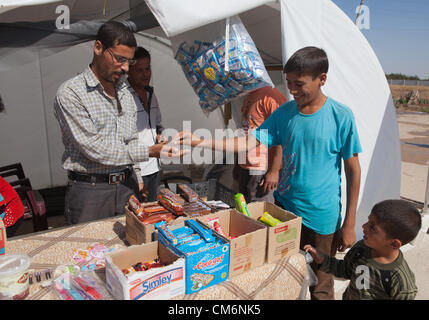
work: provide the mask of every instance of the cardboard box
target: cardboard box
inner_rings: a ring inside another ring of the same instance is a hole
[[[126,238],[127,242],[131,245],[141,244],[151,242],[157,240],[154,233],[155,229],[154,224],[148,224],[146,225],[142,223],[130,209],[126,205],[125,209],[126,223]],[[173,225],[181,222],[189,218],[187,217],[181,216],[169,222],[169,225]],[[157,202],[147,203],[148,204],[156,204]]]
[[[265,226],[258,222],[253,220],[234,209],[230,209],[217,212],[210,215],[196,218],[207,225],[210,218],[219,218],[219,223],[222,227],[225,233],[226,237],[231,236],[237,237],[235,239],[229,240],[230,245],[229,276],[232,277],[264,264],[266,255],[267,229]]]
[[[252,202],[247,205],[251,219],[257,220],[266,210],[269,214],[283,222],[274,227],[271,227],[258,221],[260,223],[266,226],[268,230],[267,247],[267,254],[266,259],[267,263],[271,263],[288,256],[299,252],[302,218],[271,203],[265,202]]]
[[[169,299],[181,294],[185,293],[185,261],[163,245],[156,241],[141,245],[133,246],[115,251],[106,256],[106,284],[108,289],[114,298],[120,300],[136,300]],[[152,260],[159,257],[161,262],[166,265],[164,267],[151,269],[141,272],[135,272],[126,277],[121,270],[131,266],[139,262],[146,262]]]
[[[173,245],[160,233],[156,232],[160,243],[164,244],[174,252],[179,255],[185,258],[186,278],[186,294],[191,294],[212,286],[224,281],[228,278],[229,266],[229,255],[230,249],[229,242],[225,238],[220,236],[213,232],[213,235],[223,243],[222,245],[200,252],[192,254],[182,252]],[[185,221],[180,222],[182,223],[169,226],[171,230],[185,226]],[[204,228],[208,229],[208,227],[197,221]]]
[[[6,252],[6,244],[7,238],[6,233],[6,229],[1,218],[0,219],[0,256],[5,254]]]

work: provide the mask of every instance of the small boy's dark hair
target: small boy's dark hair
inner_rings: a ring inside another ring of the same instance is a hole
[[[102,44],[105,50],[109,48],[113,47],[117,45],[124,45],[130,47],[137,47],[137,43],[133,32],[129,27],[122,23],[118,21],[108,21],[102,25],[99,29],[97,33],[96,40],[99,40]]]
[[[323,73],[327,73],[329,68],[328,58],[324,50],[313,46],[309,46],[298,50],[289,58],[284,67],[283,72],[286,73],[295,72],[300,75],[307,74],[311,75],[313,79]]]
[[[411,203],[404,200],[395,199],[391,200],[387,200],[377,203],[373,208],[371,212],[386,234],[391,238],[400,240],[403,245],[408,243],[416,237],[421,227],[421,215],[417,208]]]
[[[144,48],[140,46],[139,45],[135,51],[134,58],[135,60],[145,58],[149,58],[150,61],[150,53]]]

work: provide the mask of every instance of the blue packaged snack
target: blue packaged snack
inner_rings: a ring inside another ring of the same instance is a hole
[[[192,228],[185,226],[180,228],[172,230],[171,229],[171,233],[179,239],[185,237],[186,237],[194,233],[194,231]]]
[[[158,229],[159,232],[163,234],[164,237],[174,245],[176,245],[178,244],[178,240],[171,232],[171,231],[166,224],[166,222],[164,221],[162,221],[155,224],[155,228]]]
[[[190,227],[195,230],[195,232],[199,234],[203,239],[204,241],[209,242],[213,242],[215,238],[214,237],[211,229],[207,229],[203,227],[193,219],[190,219],[185,221],[185,223]]]

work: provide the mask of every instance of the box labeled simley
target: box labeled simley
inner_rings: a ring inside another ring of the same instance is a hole
[[[106,256],[106,284],[113,297],[118,300],[164,300],[172,298],[185,292],[185,260],[177,255],[159,242],[156,241],[140,245],[136,245],[114,251]],[[131,273],[128,278],[123,274],[122,270],[131,266],[139,262],[148,262],[153,260],[158,257],[165,266],[144,271]]]
[[[131,210],[126,205],[125,209],[126,225],[126,238],[127,242],[131,245],[141,244],[156,241],[154,224],[143,224]],[[179,223],[184,220],[185,220],[189,217],[181,216],[169,222],[168,224],[171,225]],[[148,204],[156,204],[157,202],[147,203]]]
[[[230,244],[229,276],[232,277],[264,264],[266,255],[267,228],[256,221],[253,220],[234,209],[229,209],[225,210],[219,211],[208,216],[203,216],[196,219],[207,225],[209,220],[215,218],[219,218],[218,222],[223,229],[226,237],[230,236],[237,237],[229,240]]]
[[[227,279],[229,270],[229,257],[230,247],[227,239],[213,232],[215,238],[221,241],[222,245],[218,246],[214,246],[201,252],[193,253],[183,253],[178,248],[173,245],[160,233],[156,232],[158,235],[158,241],[164,244],[177,254],[185,258],[186,278],[186,294],[191,294],[217,284]],[[172,230],[185,226],[185,221],[180,222],[182,223],[168,226]],[[212,230],[200,222],[196,222],[206,229]]]
[[[281,208],[274,204],[266,202],[254,202],[247,204],[248,210],[251,218],[257,220],[264,212],[268,212],[272,216],[283,222],[274,227],[264,224],[268,229],[267,248],[267,254],[266,259],[267,263],[271,263],[288,256],[299,252],[302,218],[288,211]],[[258,223],[262,224],[259,220]]]

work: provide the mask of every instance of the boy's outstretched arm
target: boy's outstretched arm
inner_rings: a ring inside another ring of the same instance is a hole
[[[360,186],[361,174],[361,170],[359,161],[358,154],[354,154],[351,158],[344,160],[344,166],[346,178],[347,188],[347,200],[345,216],[344,222],[340,230],[339,238],[338,249],[341,252],[345,251],[348,248],[352,247],[356,240],[355,226],[356,218],[356,214],[359,194]]]
[[[260,144],[259,140],[256,139],[253,135],[249,135],[220,140],[210,139],[206,139],[206,140],[198,138],[189,131],[182,131],[175,136],[172,141],[173,144],[188,145],[194,147],[208,148],[214,150],[239,153],[242,152],[248,152]]]
[[[320,270],[325,272],[330,273],[339,278],[350,279],[352,271],[351,268],[350,257],[354,254],[351,249],[346,255],[343,261],[330,256],[311,246],[312,245],[304,245],[304,250],[310,253],[313,258],[314,262],[318,264]]]

